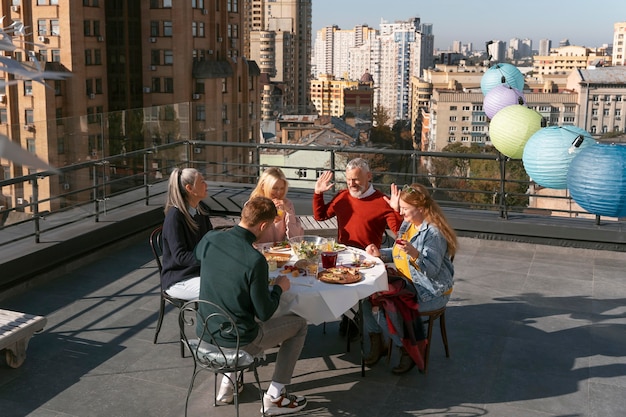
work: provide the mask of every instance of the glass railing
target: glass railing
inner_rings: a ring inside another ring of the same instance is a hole
[[[316,179],[321,172],[331,169],[335,174],[336,191],[345,187],[344,171],[347,161],[355,157],[362,157],[371,162],[374,186],[387,194],[391,183],[401,184],[424,183],[442,206],[494,212],[494,217],[505,219],[512,213],[529,213],[568,217],[584,217],[596,222],[600,219],[583,211],[563,191],[535,188],[521,168],[521,161],[510,160],[498,154],[479,153],[475,154],[382,149],[368,147],[306,146],[299,144],[275,144],[241,143],[185,140],[122,152],[108,156],[95,155],[89,159],[58,168],[58,173],[42,172],[0,181],[0,188],[4,202],[0,208],[1,233],[12,230],[1,239],[0,246],[31,237],[37,244],[42,233],[86,220],[97,222],[119,209],[134,204],[149,204],[151,199],[165,192],[168,175],[174,167],[197,167],[209,182],[232,184],[232,187],[252,186],[265,166],[277,166],[284,170],[291,189],[312,193]],[[42,219],[55,219],[42,228]]]

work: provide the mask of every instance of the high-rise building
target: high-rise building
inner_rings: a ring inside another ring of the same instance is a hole
[[[613,46],[612,55],[612,61],[613,65],[626,65],[626,22],[618,22],[614,24]]]
[[[550,39],[541,39],[539,42],[539,46],[538,55],[541,56],[546,56],[550,54],[550,49],[551,51],[552,44]]]
[[[235,0],[229,0],[221,8],[207,1],[175,2],[170,0],[53,2],[34,0],[22,0],[4,8],[4,27],[14,24],[26,28],[23,34],[13,34],[14,44],[22,46],[14,51],[5,51],[5,56],[24,64],[71,75],[61,80],[51,79],[41,83],[25,79],[13,79],[12,75],[3,72],[0,106],[0,132],[54,166],[62,167],[178,140],[195,140],[257,142],[259,137],[260,110],[258,84],[259,69],[255,63],[244,58],[240,36],[244,15]],[[94,181],[81,171],[48,178],[39,184],[39,200],[71,191],[65,200],[81,200],[81,189],[87,189]],[[214,148],[208,151],[198,147],[194,159],[218,162],[205,168],[222,172],[222,165],[234,160],[242,162],[248,157],[246,151]],[[106,176],[127,175],[141,169],[128,157],[107,168]],[[26,174],[25,170],[0,159],[1,172],[12,177]],[[153,169],[163,175],[167,164],[167,155],[154,155]],[[10,191],[14,198],[28,199],[34,191],[26,188]]]
[[[376,30],[365,25],[359,25],[351,29],[343,30],[336,26],[329,26],[318,30],[314,47],[315,50],[313,62],[313,76],[318,77],[323,74],[328,74],[333,75],[337,78],[342,78],[359,79],[356,77],[352,76],[351,61],[351,51],[355,48],[360,47],[370,40],[377,34]]]
[[[275,87],[281,89],[283,108],[274,110],[280,113],[305,113],[309,111],[309,79],[311,71],[311,27],[312,0],[253,0],[248,5],[250,12],[246,26],[250,29],[250,50],[249,55],[252,60],[259,62],[261,71],[269,76],[270,88],[266,90],[274,94]]]

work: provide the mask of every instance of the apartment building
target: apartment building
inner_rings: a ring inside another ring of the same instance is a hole
[[[261,72],[268,74],[269,88],[265,90],[269,96],[276,95],[275,88],[279,88],[283,98],[281,102],[283,107],[274,109],[278,113],[304,114],[309,111],[309,79],[311,71],[311,28],[312,6],[311,0],[252,0],[248,6],[250,13],[247,18],[246,26],[250,31],[249,58],[260,63]]]
[[[355,116],[371,118],[373,99],[373,93],[371,75],[367,73],[359,80],[355,80],[335,79],[335,76],[328,74],[320,75],[317,79],[311,80],[311,100],[317,111],[320,116],[328,116],[341,117],[348,112]]]
[[[626,22],[618,22],[614,24],[613,47],[612,57],[613,65],[620,66],[626,65]]]
[[[574,71],[569,75],[567,87],[580,98],[576,110],[577,126],[584,129],[596,138],[611,132],[626,133],[626,82],[626,66],[621,66],[590,69],[582,69]]]
[[[576,69],[583,69],[592,66],[606,66],[611,65],[612,57],[606,54],[606,50],[602,48],[598,48],[594,49],[581,46],[569,45],[551,49],[549,55],[545,56],[538,55],[533,57],[533,72],[536,74],[567,74]]]
[[[54,166],[62,167],[165,143],[189,139],[246,142],[259,140],[260,104],[258,85],[259,69],[255,62],[244,59],[240,36],[244,18],[236,0],[176,2],[169,0],[146,0],[127,2],[119,0],[73,2],[53,0],[11,0],[3,3],[4,25],[19,23],[26,28],[24,36],[15,35],[14,43],[24,47],[4,54],[24,64],[69,74],[66,78],[38,82],[19,79],[0,92],[0,132]],[[38,197],[41,201],[53,195],[67,194],[66,204],[88,199],[80,190],[94,183],[93,175],[107,177],[132,174],[139,167],[129,158],[94,174],[77,173],[51,177],[39,183]],[[205,169],[218,171],[230,161],[242,162],[249,156],[241,151],[198,148],[194,160],[215,162]],[[12,206],[31,202],[33,191],[28,185],[23,189],[13,189],[9,192]],[[25,174],[24,169],[1,159],[3,179]],[[152,168],[161,175],[166,175],[167,155],[155,156]],[[4,74],[4,81],[12,80],[12,75]]]

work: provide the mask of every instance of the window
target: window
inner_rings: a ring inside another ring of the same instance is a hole
[[[100,26],[100,21],[96,20],[97,21],[93,21],[93,35],[95,36],[99,36],[101,35]]]
[[[206,110],[205,105],[196,105],[196,121],[202,121],[206,120]]]
[[[86,86],[86,94],[89,95],[94,93],[93,86],[93,79],[87,79],[85,80]]]
[[[159,35],[159,22],[157,21],[151,21],[150,24],[150,36],[153,37],[158,37]]]
[[[92,65],[92,50],[88,49],[86,50],[85,51],[85,65]]]
[[[193,0],[191,1],[192,5],[192,8],[197,8],[201,9],[204,8],[204,0]]]
[[[164,50],[163,53],[163,61],[164,65],[173,65],[173,50]]]
[[[457,110],[457,106],[450,106],[450,111],[455,111]]]
[[[52,19],[54,20],[50,20],[50,26],[51,30],[50,31],[51,35],[56,36],[57,36],[60,34],[60,30],[59,21],[56,19]]]
[[[37,27],[38,35],[41,36],[46,36],[47,34],[47,21],[44,19],[40,19],[38,20],[37,21]]]
[[[56,96],[62,95],[62,85],[61,80],[54,80],[54,91]]]
[[[597,128],[594,124],[592,127],[591,125],[590,133],[595,134],[597,133]]]
[[[55,114],[56,124],[59,125],[63,125],[63,109],[61,108],[56,108],[55,110]]]
[[[169,77],[165,77],[167,78],[164,78],[164,92],[167,93],[173,93],[174,91],[174,89],[173,78]]]
[[[84,36],[90,36],[91,34],[91,21],[87,20],[84,20],[83,23]]]
[[[197,81],[195,85],[195,93],[200,94],[204,94],[205,92],[205,86],[204,82]]]
[[[30,153],[35,154],[36,154],[36,150],[35,139],[33,138],[27,138],[26,141],[27,145],[27,149]]]
[[[32,81],[30,80],[25,80],[24,83],[24,95],[31,96],[32,96],[33,93],[32,88]]]
[[[227,92],[227,78],[222,78],[222,92],[225,93]]]
[[[98,94],[103,94],[103,83],[102,78],[96,78],[95,81],[95,93]]]
[[[610,112],[609,113],[609,109],[604,109],[603,112],[603,116],[609,116]]]
[[[452,122],[456,122],[457,119],[456,116],[450,116],[449,120]]]
[[[152,80],[151,91],[154,92],[159,92],[161,91],[160,84],[161,86],[160,79],[161,78],[156,77],[153,77]]]
[[[51,62],[61,62],[61,59],[60,50],[51,50]]]
[[[615,101],[620,102],[622,101],[622,96],[620,95],[616,95],[615,100]]]
[[[102,64],[101,51],[100,49],[95,49],[94,52],[94,64],[96,65],[100,65]]]
[[[0,124],[7,124],[8,118],[7,113],[7,109],[5,108],[0,108]]]
[[[151,65],[160,65],[160,50],[153,49],[152,51],[151,49]]]
[[[163,0],[163,8],[171,8],[172,6],[172,0]]]
[[[173,32],[172,21],[164,21],[163,24],[163,36],[170,37],[172,36]]]
[[[25,123],[28,124],[33,124],[34,122],[34,110],[30,109],[26,109],[28,110],[25,110]]]

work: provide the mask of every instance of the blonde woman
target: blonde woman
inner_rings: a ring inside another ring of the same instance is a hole
[[[186,300],[197,299],[199,295],[200,281],[200,263],[196,258],[194,252],[195,246],[208,231],[213,229],[209,216],[209,207],[201,201],[207,196],[207,186],[201,173],[193,168],[175,168],[172,172],[169,180],[162,235],[163,243],[162,270],[162,284],[168,294],[173,297]]]
[[[250,195],[250,199],[257,197],[265,197],[271,199],[275,204],[278,214],[273,224],[268,226],[256,243],[266,243],[279,242],[292,237],[303,235],[304,231],[299,219],[296,215],[293,204],[286,196],[288,189],[288,184],[285,175],[281,169],[276,167],[271,167],[266,169],[261,175],[255,188]]]
[[[372,347],[369,356],[364,360],[367,365],[374,365],[385,352],[382,333],[386,333],[392,339],[392,344],[401,348],[402,354],[399,365],[391,370],[397,374],[408,372],[416,363],[421,370],[423,366],[423,351],[426,342],[423,328],[417,312],[431,311],[441,308],[448,303],[453,286],[454,268],[452,262],[458,245],[455,231],[447,221],[440,207],[423,185],[419,184],[405,185],[402,190],[392,183],[390,198],[386,198],[387,203],[403,217],[403,221],[397,234],[398,238],[392,248],[380,249],[374,245],[367,246],[365,251],[374,256],[379,256],[386,263],[394,262],[388,269],[390,291],[383,293],[375,294],[363,302],[364,328],[369,333]],[[405,315],[395,314],[399,311],[405,311]],[[414,332],[405,332],[410,327]]]

